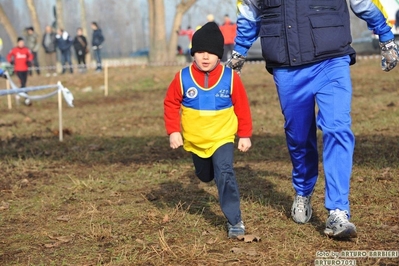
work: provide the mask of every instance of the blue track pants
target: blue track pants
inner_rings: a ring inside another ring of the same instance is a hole
[[[200,180],[204,182],[208,182],[215,180],[218,191],[220,207],[225,216],[230,223],[230,224],[235,225],[241,221],[240,200],[240,196],[233,168],[234,143],[227,143],[218,148],[210,158],[202,158],[192,153],[192,157],[195,168],[195,173]]]
[[[316,126],[323,132],[323,162],[325,177],[325,206],[328,211],[337,209],[350,211],[348,200],[354,148],[354,136],[351,130],[351,119],[350,115],[352,91],[349,64],[350,60],[348,56],[344,56],[305,66],[273,69],[273,73],[283,115],[285,119],[285,126],[286,140],[293,167],[292,175],[294,188],[299,195],[306,196],[312,193],[318,177],[318,160]],[[315,104],[317,104],[318,112],[316,117]]]

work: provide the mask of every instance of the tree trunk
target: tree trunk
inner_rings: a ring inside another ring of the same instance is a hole
[[[167,47],[166,37],[165,20],[165,15],[164,0],[149,0],[149,11],[150,43],[150,63],[161,63],[166,61]]]
[[[175,32],[179,29],[184,13],[198,0],[181,0],[177,6],[174,21],[172,26],[171,37],[167,43],[165,24],[165,9],[163,0],[148,0],[149,14],[149,27],[150,49],[150,63],[159,63],[172,62],[176,61],[177,47],[178,36]]]
[[[32,26],[34,27],[34,31],[37,33],[38,37],[38,42],[41,42],[42,31],[36,10],[36,8],[33,2],[33,0],[26,0],[27,5],[29,10],[32,21]],[[41,51],[39,48],[38,55],[39,66],[43,66],[45,61],[44,56],[46,55],[42,52],[39,51]]]
[[[81,21],[81,26],[83,33],[84,37],[85,35],[88,43],[88,47],[90,47],[89,44],[90,39],[88,35],[87,24],[86,12],[85,5],[85,1],[83,0],[81,0],[79,1],[81,13],[80,15]],[[89,51],[86,55],[86,61],[88,65],[91,63],[91,54]]]
[[[56,0],[56,13],[57,17],[56,19],[57,25],[57,29],[64,29],[63,8],[63,1],[61,0]]]
[[[154,42],[153,43],[154,37],[154,26],[155,22],[154,5],[154,0],[148,0],[148,9],[149,23],[148,21],[149,29],[149,60],[150,62],[154,62],[155,60],[155,53],[151,52],[154,51],[155,51]]]
[[[168,45],[168,53],[167,55],[168,61],[175,61],[176,59],[177,50],[178,36],[175,32],[179,30],[183,16],[189,9],[192,6],[198,1],[196,0],[183,0],[177,5],[176,10],[176,12],[174,17],[174,21],[173,21],[171,34]]]
[[[4,27],[10,39],[13,44],[16,44],[18,35],[15,29],[12,25],[9,19],[5,13],[0,3],[0,22]]]
[[[33,0],[26,0],[27,5],[31,16],[32,22],[32,26],[34,27],[34,31],[40,36],[42,36],[42,29],[41,29],[38,17],[35,6],[33,2]]]

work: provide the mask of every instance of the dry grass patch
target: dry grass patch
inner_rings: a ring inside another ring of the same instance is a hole
[[[109,97],[103,97],[103,75],[94,73],[67,75],[57,77],[75,94],[75,108],[64,108],[64,125],[70,132],[61,143],[53,131],[58,129],[56,100],[51,99],[34,103],[32,107],[19,106],[7,111],[6,98],[1,98],[0,143],[0,265],[313,265],[317,251],[370,250],[398,250],[399,244],[398,213],[399,177],[399,98],[397,70],[387,73],[380,71],[377,60],[365,60],[352,67],[353,85],[353,129],[357,139],[351,189],[352,220],[358,228],[359,237],[351,241],[336,241],[323,236],[326,213],[324,206],[324,177],[321,163],[320,176],[313,199],[314,215],[309,225],[297,225],[290,219],[290,210],[294,194],[290,177],[291,165],[285,143],[283,119],[272,79],[266,72],[262,64],[246,64],[241,77],[247,88],[254,122],[253,149],[245,155],[237,152],[235,165],[242,201],[242,213],[248,232],[262,240],[249,242],[227,239],[225,219],[220,211],[215,184],[202,184],[195,178],[190,155],[182,150],[170,150],[163,124],[163,98],[170,81],[179,67],[130,67],[109,69]],[[399,258],[357,258],[357,265],[398,265]],[[57,82],[55,78],[45,78],[34,76],[28,80],[30,85]]]

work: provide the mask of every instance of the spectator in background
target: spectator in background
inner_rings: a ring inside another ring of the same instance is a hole
[[[179,36],[187,36],[189,41],[189,45],[185,52],[186,57],[186,61],[189,63],[192,62],[191,51],[190,53],[191,47],[192,38],[195,32],[196,31],[192,29],[191,26],[188,26],[186,30],[181,29],[178,31],[177,32]]]
[[[218,26],[218,22],[217,24],[214,19],[214,15],[212,14],[208,14],[206,18],[207,20],[207,22],[215,22]]]
[[[37,34],[32,26],[26,28],[26,47],[30,49],[33,55],[33,66],[36,70],[36,72],[39,76],[40,75],[40,71],[38,59],[38,53],[40,46],[39,38]],[[32,75],[32,71],[30,68],[29,73],[29,75]]]
[[[88,51],[88,47],[87,40],[85,36],[83,36],[83,32],[82,28],[78,28],[77,31],[77,35],[75,36],[73,44],[77,58],[79,66],[79,71],[81,72],[85,72],[87,68],[86,67],[86,62],[85,58]]]
[[[56,70],[56,64],[57,60],[56,53],[56,34],[53,30],[51,26],[46,26],[42,41],[42,45],[45,51],[45,61],[47,69],[46,77],[51,75],[55,76],[57,75]]]
[[[101,30],[96,22],[92,22],[91,25],[92,31],[93,29],[92,40],[92,47],[94,54],[96,62],[96,71],[98,72],[102,71],[101,54],[101,50],[102,46],[101,46],[104,41],[104,37]]]
[[[27,80],[28,76],[28,68],[32,65],[33,55],[30,50],[26,47],[25,46],[24,40],[22,37],[18,37],[17,42],[17,46],[15,47],[8,53],[7,57],[7,61],[14,65],[14,72],[17,76],[20,82],[20,86],[21,88],[26,87]],[[26,99],[25,102],[26,105],[31,105],[30,99]]]
[[[62,29],[58,29],[56,37],[56,44],[61,53],[62,75],[66,72],[67,68],[66,63],[68,63],[70,73],[73,73],[73,69],[71,59],[71,49],[70,49],[73,43],[73,41],[69,34],[64,30]]]
[[[227,13],[224,17],[224,22],[220,27],[220,29],[224,37],[224,51],[223,56],[221,60],[222,62],[226,62],[227,60],[231,58],[231,55],[234,48],[236,32],[236,24],[232,22],[231,21],[228,14]]]

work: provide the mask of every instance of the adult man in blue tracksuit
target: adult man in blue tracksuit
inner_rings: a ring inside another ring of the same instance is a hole
[[[349,66],[355,63],[355,51],[350,47],[351,39],[349,13],[346,0],[303,0],[299,2],[295,0],[237,0],[238,13],[236,42],[232,59],[226,64],[239,72],[245,61],[246,53],[256,39],[260,37],[267,70],[273,75],[285,121],[286,140],[293,167],[292,174],[293,184],[296,194],[291,211],[292,219],[298,223],[307,223],[312,216],[311,198],[318,176],[318,161],[316,127],[323,131],[323,160],[326,186],[325,206],[329,213],[326,223],[325,234],[335,238],[349,238],[357,236],[355,224],[349,222],[350,212],[348,199],[354,147],[354,136],[351,130],[351,119],[350,115],[352,90]],[[378,0],[349,0],[352,11],[360,18],[366,21],[369,29],[379,36],[382,59],[382,69],[387,72],[396,66],[398,59],[398,52],[391,29],[387,23]],[[319,112],[315,115],[315,104],[317,104]]]

